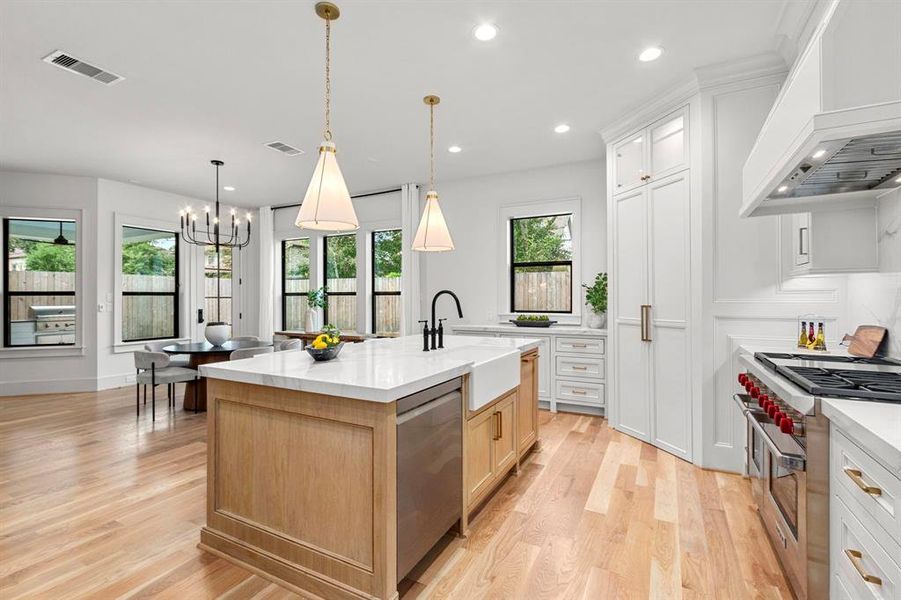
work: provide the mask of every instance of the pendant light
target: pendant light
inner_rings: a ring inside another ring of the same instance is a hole
[[[424,96],[424,103],[429,106],[429,145],[430,149],[429,166],[429,190],[426,195],[426,204],[414,239],[413,246],[413,251],[436,252],[454,250],[454,245],[439,203],[438,194],[435,190],[434,179],[434,108],[440,101],[440,97],[433,95]]]
[[[319,157],[309,185],[295,221],[296,226],[303,229],[334,231],[347,231],[359,229],[359,225],[347,187],[336,159],[336,149],[330,128],[330,102],[331,98],[330,75],[330,43],[331,21],[337,19],[340,13],[337,6],[329,2],[320,2],[315,5],[316,14],[326,21],[325,102],[325,124],[323,140],[319,148]]]

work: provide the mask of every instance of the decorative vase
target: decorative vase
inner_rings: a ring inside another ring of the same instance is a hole
[[[309,310],[306,315],[305,326],[305,332],[310,333],[316,332],[320,330],[318,323],[318,315],[316,310]]]
[[[223,322],[209,322],[205,329],[205,336],[208,342],[214,346],[220,346],[226,342],[230,337],[230,326]]]
[[[596,329],[601,329],[605,328],[606,324],[607,317],[606,313],[599,313],[589,312],[587,324],[589,328]]]

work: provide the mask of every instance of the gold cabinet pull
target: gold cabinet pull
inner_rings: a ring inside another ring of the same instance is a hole
[[[844,552],[862,579],[868,583],[881,586],[882,582],[881,578],[867,573],[862,564],[862,553],[859,551],[851,549],[845,549]]]
[[[572,394],[581,395],[585,395],[588,393],[584,390],[580,389],[572,389],[571,392]]]
[[[571,343],[570,345],[574,348],[587,348],[587,344],[585,343]]]
[[[650,315],[651,305],[647,304],[643,304],[640,309],[641,311],[641,328],[640,333],[641,337],[641,341],[652,342],[650,331]]]
[[[587,366],[574,365],[570,367],[573,370],[585,371],[587,370]]]
[[[859,469],[854,469],[846,466],[843,470],[848,477],[863,491],[869,495],[877,497],[882,495],[882,490],[878,487],[869,485],[863,480],[862,473]]]
[[[493,440],[497,441],[501,439],[501,414],[502,413],[498,412],[493,413],[494,425],[494,433]]]

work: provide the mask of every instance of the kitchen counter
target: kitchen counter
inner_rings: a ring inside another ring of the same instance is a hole
[[[521,338],[504,338],[445,335],[445,349],[422,352],[422,339],[420,335],[388,339],[371,340],[361,344],[346,344],[338,358],[327,362],[317,362],[302,349],[261,355],[243,360],[204,365],[199,369],[202,375],[209,378],[378,402],[391,402],[421,390],[468,373],[475,361],[466,354],[466,347],[496,348],[499,356],[515,349],[524,352],[538,347],[539,341],[524,334]]]
[[[901,405],[885,402],[874,402],[824,398],[821,402],[822,412],[831,422],[867,449],[873,458],[895,473],[901,475]]]

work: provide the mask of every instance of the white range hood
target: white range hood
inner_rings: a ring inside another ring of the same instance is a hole
[[[795,64],[763,127],[743,169],[743,203],[739,214],[744,217],[872,205],[878,196],[901,185],[901,35],[898,28],[901,21],[901,2],[856,2],[852,0],[829,0],[809,42]]]

